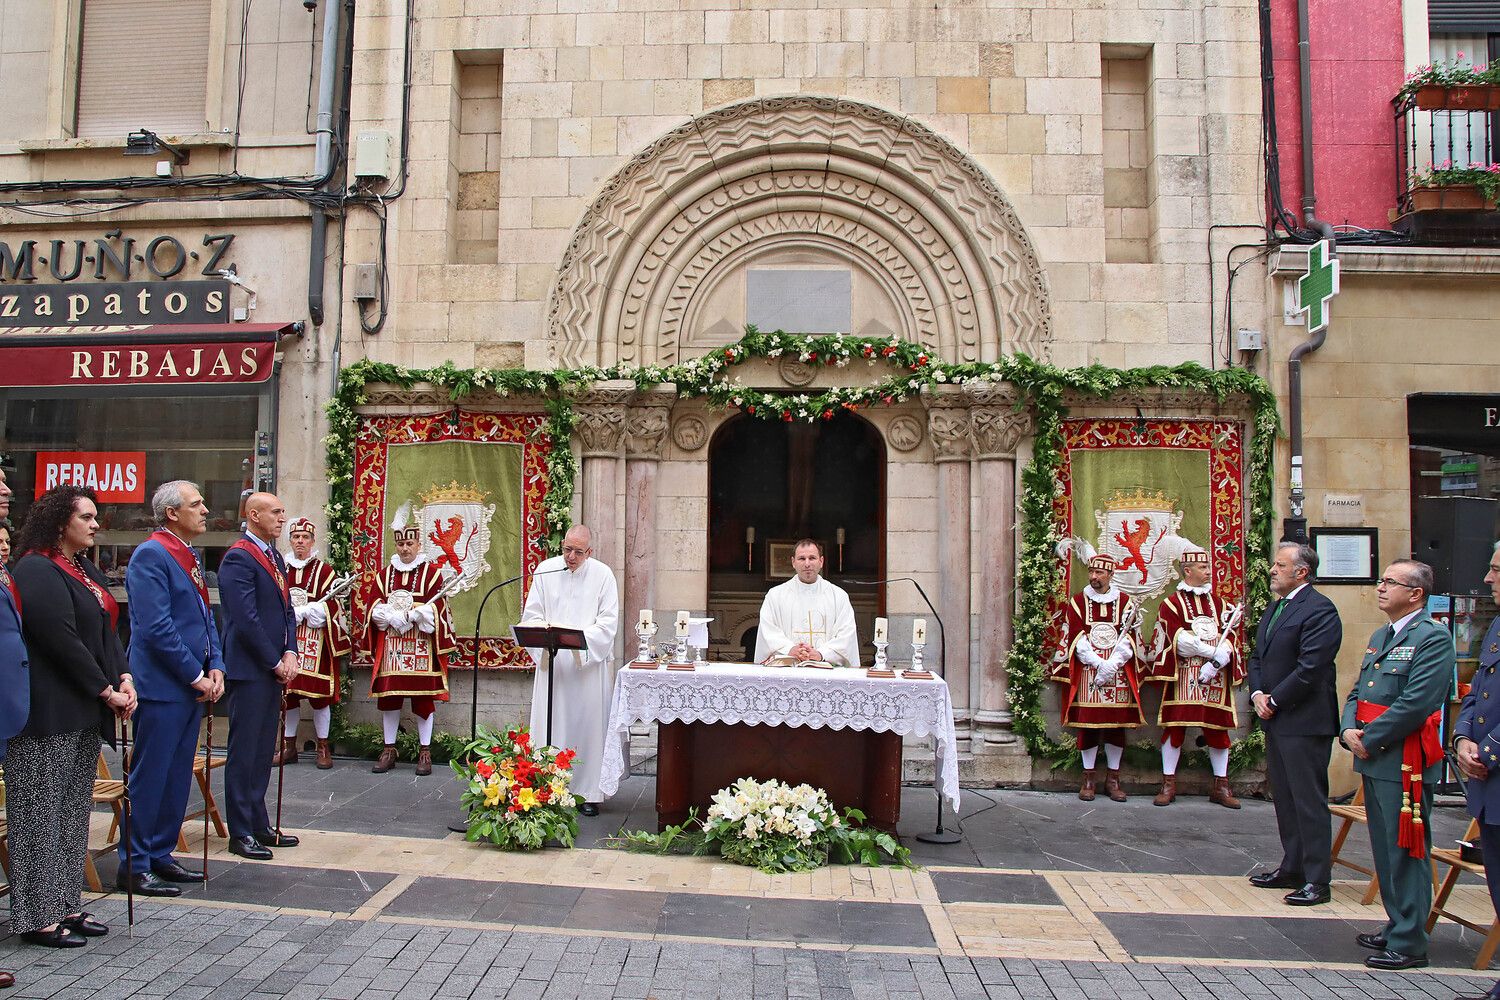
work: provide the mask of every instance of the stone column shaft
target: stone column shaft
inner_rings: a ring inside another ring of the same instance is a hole
[[[945,679],[949,686],[959,738],[965,741],[974,707],[974,696],[970,644],[971,614],[971,543],[970,437],[967,401],[950,390],[927,401],[929,434],[934,451],[937,485],[937,549],[939,580],[939,609],[944,625]]]

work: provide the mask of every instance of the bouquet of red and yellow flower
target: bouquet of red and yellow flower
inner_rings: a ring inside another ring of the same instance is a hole
[[[577,811],[578,800],[568,791],[575,750],[535,745],[524,728],[500,732],[481,726],[475,740],[450,764],[459,780],[465,785],[461,800],[469,815],[467,841],[485,840],[504,849],[537,850],[552,841],[571,848],[578,834]]]

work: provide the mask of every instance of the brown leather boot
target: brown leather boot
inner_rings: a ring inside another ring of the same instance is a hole
[[[1241,802],[1232,794],[1227,777],[1214,777],[1212,786],[1209,796],[1210,801],[1221,806],[1232,809],[1241,809]]]
[[[1154,806],[1168,806],[1175,800],[1176,790],[1175,775],[1164,775],[1161,789],[1153,801]]]
[[[420,747],[414,773],[418,776],[424,776],[432,774],[432,760],[430,747],[425,745]]]
[[[282,748],[272,756],[272,767],[280,766],[284,764],[296,764],[299,759],[295,737],[283,737]]]
[[[1094,801],[1096,794],[1096,771],[1093,769],[1085,769],[1083,772],[1083,782],[1077,797],[1084,801]]]
[[[317,769],[331,769],[333,765],[329,740],[325,738],[318,738],[316,742],[316,765]]]
[[[1106,792],[1111,800],[1117,802],[1126,801],[1127,796],[1120,785],[1120,774],[1119,769],[1108,769],[1106,777]]]
[[[385,745],[375,765],[372,769],[372,773],[380,774],[389,772],[394,768],[396,761],[396,747],[392,745]]]

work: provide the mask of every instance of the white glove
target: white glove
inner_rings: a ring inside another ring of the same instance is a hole
[[[307,615],[308,605],[294,606],[293,609],[296,624],[302,625]]]
[[[372,607],[370,616],[373,623],[380,627],[388,630],[392,629],[392,616],[397,613],[385,602],[376,602]]]
[[[1231,656],[1231,647],[1226,643],[1222,643],[1213,650],[1212,661],[1221,668],[1227,664]]]
[[[1097,688],[1104,688],[1113,686],[1116,682],[1118,671],[1118,666],[1112,663],[1106,662],[1102,668],[1096,670],[1094,685]]]
[[[322,628],[328,622],[328,613],[326,604],[319,602],[312,602],[296,610],[302,613],[302,620],[312,629]]]
[[[1198,676],[1199,683],[1205,685],[1211,683],[1218,675],[1218,668],[1210,663],[1205,663],[1200,668]]]
[[[402,611],[392,609],[389,613],[391,628],[397,635],[403,635],[411,630],[413,625],[413,619],[412,610]]]
[[[1179,632],[1176,643],[1176,648],[1179,655],[1199,657],[1205,659],[1213,658],[1214,647],[1201,641],[1194,636],[1184,631]]]
[[[1082,641],[1076,647],[1078,658],[1087,666],[1097,671],[1105,666],[1104,661],[1087,641]]]
[[[409,614],[410,621],[421,631],[428,634],[435,633],[435,609],[433,605],[424,603],[413,608]]]

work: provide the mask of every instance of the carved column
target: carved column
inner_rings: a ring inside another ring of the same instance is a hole
[[[979,483],[979,516],[982,527],[979,540],[980,594],[977,710],[975,714],[975,750],[982,746],[1011,749],[1017,745],[1009,707],[1006,659],[1013,639],[1016,551],[1016,446],[1031,427],[1028,413],[1014,410],[1015,398],[1008,391],[986,389],[975,393],[975,404],[970,411]]]
[[[676,397],[675,386],[667,385],[634,397],[626,411],[624,435],[626,461],[623,601],[621,609],[622,634],[628,631],[626,624],[636,620],[641,608],[655,608],[656,574],[657,470],[664,449],[671,408]]]
[[[960,741],[965,739],[974,708],[970,648],[971,609],[970,598],[970,438],[969,401],[959,390],[943,389],[924,400],[928,408],[928,427],[936,465],[937,491],[937,557],[940,582],[938,604],[944,629],[945,677],[949,687]]]
[[[621,453],[627,401],[634,391],[634,384],[622,381],[602,382],[580,398],[575,408],[575,429],[582,446],[581,491],[581,520],[594,534],[594,556],[618,572],[623,565],[624,547],[617,515],[619,496]]]

